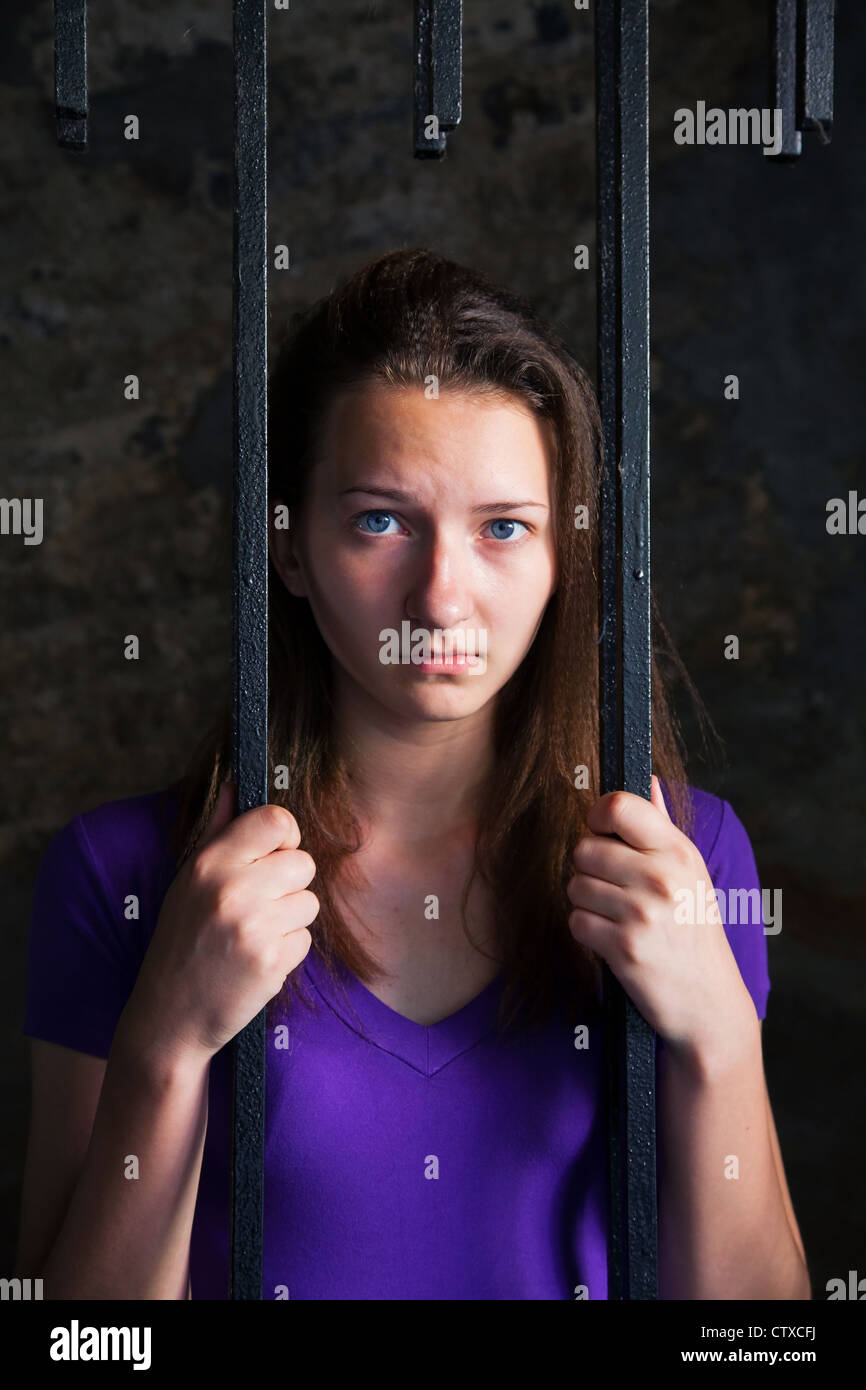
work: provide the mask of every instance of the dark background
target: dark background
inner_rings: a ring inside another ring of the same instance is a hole
[[[725,745],[725,761],[691,765],[691,781],[727,798],[750,831],[763,887],[783,890],[783,931],[768,939],[771,992],[764,1032],[767,1079],[817,1300],[831,1277],[866,1274],[864,1102],[864,536],[826,534],[827,499],[866,489],[863,410],[864,326],[866,11],[852,2],[838,5],[835,125],[830,145],[806,135],[800,161],[776,166],[755,147],[677,147],[672,138],[677,106],[768,106],[769,6],[752,0],[657,0],[651,7],[651,147],[653,578],[667,623]],[[27,930],[35,871],[49,836],[80,810],[166,785],[217,708],[231,651],[230,556],[232,228],[231,3],[101,0],[89,5],[90,148],[77,154],[56,145],[53,114],[53,7],[48,0],[6,0],[0,18],[0,371],[3,496],[44,498],[44,543],[2,536],[2,918],[4,928],[0,1272],[11,1276],[28,1108],[28,1045],[21,1035]],[[441,162],[412,159],[412,4],[292,1],[291,12],[269,14],[269,244],[289,244],[292,270],[270,273],[270,347],[275,348],[285,320],[382,250],[423,243],[528,295],[595,373],[595,272],[572,269],[573,245],[595,246],[593,18],[569,5],[468,0],[464,16],[464,115]],[[141,401],[124,401],[123,376],[140,374]],[[140,635],[141,660],[123,659],[123,637]],[[123,117],[139,115],[141,140],[123,140]],[[724,400],[723,378],[739,375],[740,401]],[[723,659],[727,634],[740,636],[740,660]],[[679,702],[694,749],[700,747],[687,700]]]

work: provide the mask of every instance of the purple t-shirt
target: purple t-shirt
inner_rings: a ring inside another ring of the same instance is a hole
[[[298,970],[316,1012],[295,1003],[286,1027],[269,1029],[266,1077],[263,1298],[303,1300],[491,1300],[606,1299],[606,1137],[601,1017],[587,1012],[589,1047],[579,1047],[563,1012],[535,1033],[495,1033],[501,974],[460,1011],[428,1027],[395,1013],[341,966],[348,999],[333,987],[314,945]],[[155,793],[105,803],[76,816],[51,838],[39,867],[30,929],[28,990],[23,1034],[107,1058],[118,1019],[132,989],[175,868],[166,839],[166,819],[175,809],[174,793]],[[193,1299],[228,1298],[231,1044],[218,1053],[210,1066],[208,1127],[191,1242],[191,1286]],[[719,896],[760,887],[750,839],[729,803],[693,787],[696,823],[693,837]],[[723,908],[726,935],[760,1019],[765,1016],[769,988],[766,936],[761,916]],[[131,894],[138,898],[138,917],[129,914]]]

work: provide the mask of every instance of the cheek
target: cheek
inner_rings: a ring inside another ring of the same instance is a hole
[[[380,620],[393,614],[395,586],[384,564],[360,563],[357,557],[337,552],[332,554],[331,564],[323,566],[317,576],[318,592],[338,623],[349,632],[359,633],[373,626],[381,626]]]
[[[306,573],[309,586],[319,607],[325,607],[338,615],[344,613],[348,601],[354,607],[367,591],[373,578],[368,567],[361,563],[356,549],[346,543],[340,532],[315,517],[311,519],[305,546]]]
[[[488,609],[490,616],[506,634],[510,626],[516,641],[520,639],[524,629],[533,627],[540,619],[553,591],[555,580],[555,570],[552,557],[527,554],[525,562],[511,565],[498,574],[494,583],[490,585]]]
[[[357,557],[334,546],[331,550],[319,550],[322,555],[330,553],[331,561],[307,570],[308,596],[312,612],[325,642],[337,656],[344,655],[352,665],[377,663],[380,646],[379,631],[393,623],[393,586],[389,586],[382,565],[358,564]]]

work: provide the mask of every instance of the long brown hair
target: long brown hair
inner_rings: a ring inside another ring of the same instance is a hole
[[[277,503],[288,504],[290,518],[302,508],[327,408],[337,393],[373,382],[422,389],[433,375],[443,390],[516,398],[552,429],[554,464],[552,487],[559,580],[531,649],[496,699],[493,764],[481,802],[474,869],[462,899],[462,928],[471,884],[477,872],[493,891],[503,987],[498,1024],[534,1026],[546,1019],[563,993],[575,1009],[599,998],[600,960],[570,936],[566,885],[573,872],[571,857],[599,791],[598,506],[602,449],[598,405],[588,374],[526,301],[479,273],[423,248],[395,250],[374,260],[292,322],[269,380],[269,511],[272,526]],[[321,906],[311,930],[316,949],[337,980],[336,960],[366,984],[383,972],[345,926],[329,889],[339,864],[346,874],[362,840],[351,807],[346,767],[335,751],[330,673],[332,659],[305,599],[291,596],[269,560],[269,799],[291,810],[318,871],[310,886]],[[231,774],[231,708],[228,702],[175,786],[180,798],[171,843],[179,865],[192,853],[224,779]],[[682,739],[657,656],[656,638],[703,709],[662,623],[653,597],[652,769],[666,782],[675,823],[688,835],[694,827]],[[588,788],[575,787],[576,766],[588,768]],[[574,526],[577,505],[588,508],[588,526]],[[303,1000],[292,973],[285,986]],[[271,1005],[287,1004],[286,987]]]

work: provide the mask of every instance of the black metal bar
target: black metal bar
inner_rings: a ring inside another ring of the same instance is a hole
[[[782,142],[779,154],[766,157],[776,162],[791,162],[802,154],[802,132],[817,133],[822,144],[830,143],[833,125],[835,0],[775,0],[771,10],[771,64],[770,93],[773,106],[782,110]]]
[[[815,131],[824,145],[830,142],[833,120],[833,74],[834,50],[835,0],[800,0],[798,20],[798,46],[800,58],[798,77],[798,127],[804,131]]]
[[[419,158],[442,158],[446,151],[445,132],[454,129],[462,117],[462,0],[414,0],[414,157]],[[435,117],[435,128],[431,128],[431,117]]]
[[[600,624],[601,792],[619,788],[651,798],[651,720],[649,334],[649,48],[648,0],[598,0],[596,15],[598,371],[604,454],[601,491]],[[658,1295],[655,1075],[655,1035],[608,967],[604,970],[604,1004],[609,1160],[608,1299],[657,1299]]]
[[[235,150],[233,275],[234,402],[233,589],[233,727],[232,756],[238,814],[268,801],[267,444],[267,69],[266,0],[234,0]],[[265,1012],[264,1008],[233,1040],[233,1072],[231,1183],[231,1299],[262,1300],[262,1279],[265,1067]]]
[[[770,96],[772,108],[782,110],[782,140],[779,153],[765,158],[781,162],[788,162],[799,157],[802,151],[802,139],[797,120],[797,10],[798,0],[776,0],[771,9],[771,67]]]
[[[55,28],[55,90],[57,139],[61,146],[78,150],[85,148],[87,143],[87,97],[86,0],[54,0]]]
[[[462,111],[462,0],[435,0],[433,8],[433,44],[432,48],[433,110],[438,116],[440,130],[451,131],[460,122]]]

